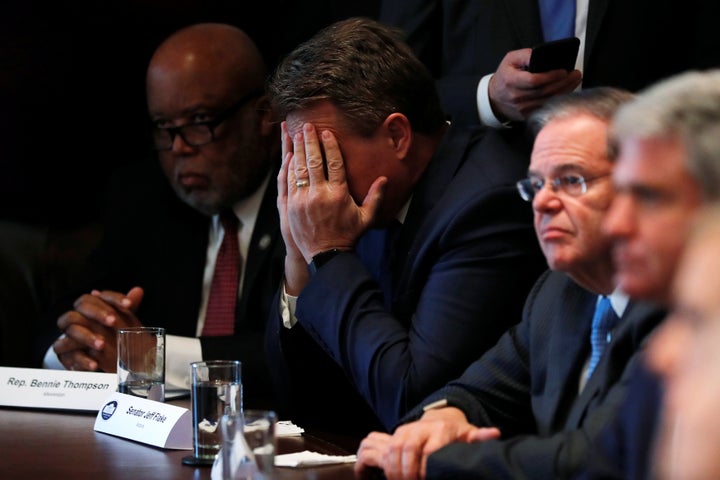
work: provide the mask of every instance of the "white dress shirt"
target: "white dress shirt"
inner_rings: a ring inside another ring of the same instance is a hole
[[[489,94],[489,84],[490,80],[494,74],[488,74],[481,78],[476,93],[476,100],[481,123],[487,126],[497,128],[501,128],[507,125],[495,117],[491,106]],[[587,19],[589,4],[589,0],[576,0],[575,36],[580,39],[580,45],[576,62],[575,68],[582,72],[584,67],[584,55]]]
[[[189,388],[190,382],[190,362],[203,360],[200,338],[166,335],[166,389],[178,388]],[[234,205],[233,210],[242,225],[238,233],[239,250],[243,259],[247,258],[250,242],[261,204],[271,177],[269,173],[258,189],[249,197]],[[224,231],[219,220],[219,215],[215,214],[210,223],[209,237],[203,281],[201,301],[196,330],[196,335],[200,336],[204,324],[210,287],[212,281],[217,253],[222,242]],[[50,345],[43,360],[43,368],[58,369],[65,369]],[[239,279],[238,296],[242,290],[246,261],[243,261]]]

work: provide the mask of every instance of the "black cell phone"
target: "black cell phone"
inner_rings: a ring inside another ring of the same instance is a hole
[[[562,69],[569,71],[574,70],[580,43],[578,37],[570,37],[540,44],[532,48],[532,52],[527,71],[534,73],[545,72],[553,70]]]

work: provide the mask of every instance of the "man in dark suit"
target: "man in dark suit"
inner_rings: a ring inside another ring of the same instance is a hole
[[[614,242],[614,259],[619,285],[633,297],[651,300],[662,305],[671,305],[673,298],[671,289],[676,270],[694,220],[703,205],[720,199],[720,71],[712,70],[704,72],[689,72],[664,80],[640,92],[636,100],[619,111],[613,122],[613,142],[618,145],[619,152],[613,179],[617,193],[605,222],[605,229]],[[643,362],[633,377],[633,385],[618,416],[601,434],[594,447],[589,469],[582,478],[654,478],[652,444],[662,403],[662,384],[655,371],[647,371]],[[672,352],[685,338],[677,322],[666,321],[651,341],[664,344]],[[661,372],[669,367],[655,367]]]
[[[607,143],[611,115],[632,96],[623,91],[601,87],[554,98],[534,115],[540,127],[533,148],[528,178],[518,183],[522,196],[532,202],[535,213],[535,230],[551,270],[540,278],[527,298],[521,323],[509,330],[498,343],[470,366],[460,377],[425,399],[404,420],[416,420],[398,427],[393,435],[375,432],[364,439],[359,450],[357,470],[363,473],[369,467],[381,467],[389,478],[564,478],[583,464],[591,437],[613,413],[624,393],[626,375],[635,363],[645,335],[662,319],[662,313],[647,305],[632,302],[614,285],[609,238],[602,234],[601,225],[614,194],[611,181],[612,163]],[[612,308],[606,312],[619,323],[606,334],[595,333],[593,311],[605,302],[608,297]]]
[[[251,39],[234,26],[216,24],[198,24],[178,31],[159,46],[150,62],[147,74],[148,107],[153,124],[153,140],[160,162],[145,162],[119,172],[110,193],[104,238],[89,266],[85,282],[79,286],[77,301],[57,319],[63,334],[54,344],[54,352],[66,369],[114,371],[116,362],[115,333],[118,327],[142,325],[166,327],[168,335],[167,347],[168,381],[182,383],[189,374],[188,361],[218,358],[237,358],[243,362],[243,381],[249,405],[264,403],[271,394],[262,341],[270,303],[282,274],[283,247],[276,206],[275,176],[279,151],[267,98],[262,94],[266,74],[262,59]],[[234,320],[230,313],[226,332],[219,335],[205,328],[214,320],[210,302],[215,255],[226,237],[241,252]],[[232,212],[243,224],[238,232],[227,231],[219,219],[220,212]]]
[[[720,289],[720,277],[717,273],[720,268],[720,209],[717,203],[703,209],[703,214],[696,218],[673,281],[673,305],[672,312],[648,344],[647,363],[662,376],[666,394],[655,454],[652,458],[652,477],[661,480],[683,479],[688,480],[720,479],[720,459],[717,448],[720,437],[720,426],[717,407],[720,396],[720,298],[717,293]],[[711,141],[717,151],[719,140],[716,134]]]
[[[602,0],[568,1],[568,7],[576,7],[567,35],[581,38],[581,48],[575,72],[569,74],[563,71],[533,74],[526,71],[530,56],[530,47],[551,39],[545,30],[549,30],[539,7],[546,0],[382,0],[380,20],[403,29],[408,34],[408,42],[438,80],[444,107],[455,121],[498,125],[509,120],[522,121],[552,95],[573,90],[582,77],[582,87],[603,86],[620,87],[634,91],[662,78],[692,68],[705,68],[720,65],[720,44],[715,29],[720,7],[715,0],[692,0],[681,7],[674,0]],[[667,25],[672,25],[672,35],[667,32]]]
[[[270,320],[268,346],[290,416],[304,426],[364,434],[374,428],[388,428],[424,396],[463,371],[478,353],[490,347],[509,326],[519,321],[522,300],[545,265],[533,235],[530,209],[516,195],[514,184],[528,168],[523,156],[506,154],[506,136],[451,128],[446,125],[432,78],[394,30],[370,20],[354,19],[334,24],[299,47],[286,58],[270,82],[273,103],[283,118],[283,165],[278,179],[279,205],[287,253],[281,306]]]

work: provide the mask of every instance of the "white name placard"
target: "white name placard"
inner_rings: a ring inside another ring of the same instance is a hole
[[[189,450],[193,449],[191,415],[188,409],[176,406],[116,392],[106,399],[96,418],[94,430],[100,432],[156,446],[170,449]]]
[[[102,407],[107,396],[117,389],[117,375],[113,373],[105,373],[5,367],[0,367],[0,405],[6,406],[21,407],[97,411]]]

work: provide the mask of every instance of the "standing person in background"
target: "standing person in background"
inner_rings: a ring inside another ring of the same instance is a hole
[[[368,19],[352,19],[331,25],[290,53],[273,75],[270,85],[272,101],[283,121],[283,164],[278,180],[278,204],[287,252],[281,301],[270,319],[268,345],[282,398],[287,399],[289,416],[309,428],[364,434],[373,428],[391,428],[399,417],[431,391],[459,373],[519,318],[523,298],[545,265],[532,231],[530,208],[517,197],[514,184],[528,168],[524,156],[507,153],[506,138],[498,134],[447,126],[431,76],[400,38],[398,31]]]
[[[688,69],[720,66],[720,39],[715,31],[720,5],[714,0],[692,0],[679,8],[675,0],[639,0],[629,1],[597,0],[566,0],[562,3],[543,0],[382,0],[379,20],[404,29],[409,44],[438,80],[444,108],[454,121],[499,127],[511,121],[525,121],[528,115],[555,94],[569,92],[582,82],[582,87],[611,86],[635,91],[660,79]],[[544,73],[530,73],[526,71],[532,47],[544,41],[573,36],[579,37],[582,43],[574,72],[560,70]],[[558,11],[551,8],[553,3],[561,5]],[[667,33],[668,25],[672,25],[672,36]]]
[[[272,296],[281,277],[284,250],[279,230],[274,177],[278,164],[277,133],[263,88],[266,78],[264,63],[252,40],[238,28],[222,24],[198,24],[178,30],[157,48],[147,69],[147,100],[159,162],[151,161],[138,164],[119,174],[110,193],[104,239],[89,265],[86,280],[78,287],[79,297],[57,308],[70,308],[56,321],[63,334],[54,344],[45,362],[51,365],[55,356],[66,369],[115,371],[115,330],[125,326],[145,325],[166,327],[168,335],[167,347],[168,381],[183,384],[189,374],[188,362],[201,359],[236,358],[243,362],[243,380],[248,405],[269,403],[272,394],[262,350],[262,338]],[[216,259],[233,249],[236,259],[231,287],[230,304],[223,314],[214,302]]]
[[[627,378],[639,356],[646,337],[664,315],[651,305],[631,301],[616,285],[611,259],[611,241],[601,230],[614,194],[611,182],[613,152],[607,144],[612,114],[633,98],[628,92],[603,87],[556,97],[534,113],[530,123],[539,125],[527,178],[518,184],[521,195],[533,204],[536,233],[552,271],[541,277],[527,298],[521,323],[509,330],[496,345],[474,362],[461,376],[427,398],[407,416],[392,436],[376,431],[361,442],[356,470],[364,474],[371,467],[381,468],[388,479],[445,478],[496,479],[500,478],[565,479],[584,464],[590,448],[590,438],[612,417],[625,392]]]

